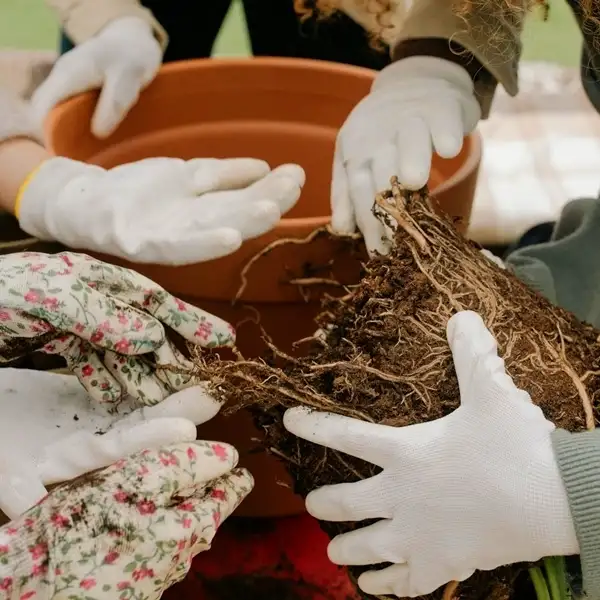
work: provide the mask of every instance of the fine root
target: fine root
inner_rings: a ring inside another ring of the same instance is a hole
[[[469,310],[479,313],[496,340],[509,374],[557,426],[574,431],[595,428],[600,394],[600,348],[598,331],[549,302],[483,255],[478,246],[461,236],[425,192],[406,192],[393,179],[391,190],[377,197],[375,210],[395,236],[389,255],[372,258],[364,267],[364,278],[341,298],[326,297],[315,325],[316,334],[302,341],[305,357],[292,357],[267,340],[268,354],[261,359],[225,361],[214,355],[195,355],[196,374],[211,385],[213,394],[226,404],[224,411],[227,415],[243,408],[250,410],[265,437],[265,447],[283,461],[293,479],[296,492],[304,496],[319,486],[369,478],[380,471],[376,466],[293,437],[284,429],[281,418],[286,407],[302,406],[396,427],[426,422],[448,415],[460,405],[460,393],[445,329],[449,318],[458,311]],[[454,582],[426,598],[430,600],[510,600],[516,577],[529,567],[518,565],[480,573],[459,584]],[[365,523],[323,523],[322,527],[331,537]],[[308,243],[320,233],[316,232],[303,240],[283,240],[279,243]],[[350,574],[356,578],[365,568],[351,567]],[[248,264],[242,280],[246,282],[248,271],[259,255]]]
[[[304,238],[286,238],[275,240],[253,256],[245,265],[241,271],[240,276],[241,282],[232,302],[234,306],[240,299],[246,290],[248,283],[248,275],[254,265],[262,258],[269,254],[277,248],[288,245],[305,245],[309,244],[322,235],[328,235],[334,238],[352,240],[359,240],[361,235],[357,234],[344,235],[333,232],[330,225],[317,229]],[[326,285],[341,285],[337,281],[329,279],[323,279],[320,283]],[[315,281],[303,284],[298,281],[291,280],[287,283],[299,285],[317,285]]]

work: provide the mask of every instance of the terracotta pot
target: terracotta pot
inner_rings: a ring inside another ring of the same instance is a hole
[[[254,156],[267,160],[273,166],[289,162],[301,163],[307,174],[307,182],[299,203],[271,233],[245,243],[236,254],[214,261],[177,268],[152,265],[129,265],[181,297],[236,324],[240,351],[247,357],[259,356],[264,350],[255,316],[260,315],[260,323],[278,346],[291,352],[293,342],[314,333],[314,318],[319,309],[319,297],[325,292],[338,293],[340,288],[303,288],[288,282],[296,277],[334,277],[343,284],[356,283],[364,254],[350,252],[346,243],[321,238],[304,245],[293,244],[280,246],[256,263],[248,274],[248,284],[237,306],[231,304],[240,286],[240,273],[250,259],[272,242],[286,238],[302,239],[329,221],[330,171],[336,133],[353,106],[369,91],[374,72],[360,68],[318,61],[272,58],[259,58],[238,60],[216,59],[173,63],[163,67],[157,79],[147,89],[118,131],[106,140],[96,140],[88,131],[96,96],[90,93],[71,100],[54,109],[45,129],[53,153],[109,167],[147,157],[168,156],[185,158]],[[303,511],[303,502],[289,491],[287,474],[274,458],[256,451],[259,435],[247,413],[225,419],[219,417],[200,429],[201,436],[230,442],[239,449],[243,463],[256,476],[256,489],[241,507],[239,514],[255,516],[289,515]],[[463,219],[463,228],[469,221],[481,152],[480,138],[476,135],[467,139],[461,155],[453,160],[434,159],[431,186],[447,212]],[[104,255],[103,259],[122,264],[127,263]]]

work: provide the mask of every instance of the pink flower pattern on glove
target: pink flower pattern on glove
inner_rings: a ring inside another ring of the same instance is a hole
[[[138,398],[141,404],[156,404],[172,393],[195,382],[175,370],[161,367],[190,367],[188,363],[167,339],[166,329],[170,328],[193,344],[205,347],[232,346],[236,337],[231,325],[173,296],[150,280],[130,270],[102,262],[83,254],[63,253],[53,255],[26,252],[0,257],[0,358],[10,361],[36,349],[65,357],[68,365],[94,399],[105,404],[110,412],[125,394]]]
[[[235,468],[238,453],[225,443],[218,446],[227,453],[225,460],[213,452],[214,445],[206,441],[174,445],[158,451],[144,451],[103,470],[55,488],[45,499],[18,519],[0,529],[0,600],[50,600],[57,597],[96,600],[130,599],[157,600],[168,587],[184,578],[195,555],[208,549],[218,528],[252,489],[253,481],[247,470]]]

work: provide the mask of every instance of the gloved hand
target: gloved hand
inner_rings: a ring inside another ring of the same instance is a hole
[[[446,417],[431,422],[400,428],[371,424],[330,414],[291,409],[285,414],[284,423],[291,432],[303,438],[378,465],[383,469],[377,476],[359,482],[324,487],[309,494],[306,500],[307,511],[318,519],[334,521],[380,520],[372,525],[334,538],[327,549],[330,558],[335,564],[368,565],[389,562],[394,565],[378,571],[367,571],[357,581],[363,592],[376,595],[393,594],[403,598],[428,594],[450,581],[463,581],[477,569],[490,570],[509,563],[535,561],[546,556],[577,554],[579,550],[566,494],[555,459],[550,436],[554,428],[524,390],[518,389],[506,373],[503,360],[498,356],[497,344],[477,313],[463,311],[451,318],[446,328],[461,392],[461,407]]]
[[[197,159],[188,161],[170,158],[151,158],[108,170],[63,158],[54,158],[45,162],[22,188],[15,210],[22,229],[39,239],[59,241],[71,248],[101,252],[140,263],[155,263],[179,265],[214,259],[236,251],[244,240],[258,236],[270,230],[298,200],[305,179],[303,169],[296,165],[285,165],[271,171],[267,163],[256,159]]]
[[[91,396],[112,412],[125,395],[133,396],[141,404],[149,405],[156,404],[175,391],[190,385],[190,377],[169,367],[189,367],[187,361],[167,340],[163,325],[171,328],[191,343],[205,347],[228,346],[234,342],[234,332],[229,324],[174,297],[150,280],[130,270],[101,262],[81,254],[63,253],[52,255],[37,253],[20,253],[0,257],[0,360],[10,360],[37,349],[47,353],[60,354]]]
[[[353,233],[356,227],[362,232],[368,251],[388,252],[389,231],[372,214],[375,194],[389,188],[390,178],[396,175],[402,185],[409,189],[419,189],[428,182],[433,151],[445,158],[454,157],[461,151],[464,136],[474,129],[480,117],[480,107],[474,94],[474,87],[469,73],[459,65],[439,58],[418,56],[402,59],[383,69],[375,79],[371,91],[352,111],[338,134],[334,159],[331,197],[332,207],[332,228],[339,233]]]
[[[124,400],[114,415],[107,415],[92,402],[75,377],[20,369],[0,368],[0,509],[11,518],[16,518],[48,494],[44,486],[70,480],[84,474],[107,466],[116,461],[147,448],[158,449],[163,445],[196,440],[196,426],[210,420],[219,410],[220,406],[201,386],[191,387],[174,394],[155,406],[138,408],[131,398]]]
[[[117,597],[158,600],[167,588],[185,577],[194,556],[208,549],[218,528],[252,489],[253,479],[244,469],[235,469],[237,454],[231,446],[211,442],[175,444],[158,450],[145,450],[106,469],[57,488],[39,505],[0,529],[0,590],[3,597],[42,600],[91,597],[97,600],[112,600]]]
[[[92,38],[81,44],[59,58],[49,76],[35,92],[31,100],[39,121],[43,120],[54,106],[64,100],[80,93],[101,88],[101,94],[91,124],[92,133],[99,138],[107,137],[114,131],[137,101],[140,93],[156,76],[162,61],[162,50],[148,23],[137,17],[125,17],[113,21]]]

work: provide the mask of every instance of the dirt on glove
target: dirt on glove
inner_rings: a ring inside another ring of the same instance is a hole
[[[391,190],[377,197],[374,212],[390,226],[397,226],[392,253],[368,261],[360,284],[345,297],[326,300],[317,324],[326,334],[315,337],[309,356],[299,359],[286,355],[270,344],[271,355],[260,360],[224,361],[213,355],[196,356],[198,375],[212,382],[214,395],[226,402],[228,412],[249,408],[266,434],[267,448],[283,460],[302,496],[323,485],[355,481],[373,476],[380,470],[373,465],[299,439],[286,432],[281,415],[287,407],[304,406],[382,424],[401,427],[443,417],[460,406],[459,388],[445,332],[448,319],[459,310],[473,310],[480,314],[497,341],[509,374],[557,426],[573,431],[595,428],[595,409],[600,391],[600,332],[553,305],[481,254],[480,247],[461,236],[424,191],[407,193],[393,180]],[[505,600],[512,598],[518,576],[527,570],[527,565],[519,565],[478,573],[458,586],[452,584],[426,598],[430,599]],[[323,528],[331,537],[366,524],[322,522]],[[353,578],[371,567],[351,568]]]

